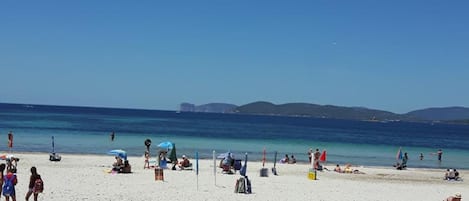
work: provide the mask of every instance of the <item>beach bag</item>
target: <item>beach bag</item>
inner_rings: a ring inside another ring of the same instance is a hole
[[[38,193],[42,193],[43,191],[43,183],[42,179],[38,178],[37,180],[36,178],[33,189],[33,193],[37,194]]]
[[[235,186],[235,193],[246,193],[246,190],[245,179],[242,177],[238,179]]]
[[[244,192],[248,194],[252,193],[251,184],[251,183],[247,176],[245,178],[245,184],[246,186],[245,185],[246,192]]]
[[[238,179],[235,186],[235,193],[241,193],[250,194],[252,192],[251,188],[251,184],[250,180],[246,177],[242,177]]]
[[[155,169],[155,178],[156,182],[158,180],[164,181],[164,174],[163,170],[165,170],[159,167],[158,167],[156,168]]]
[[[13,194],[14,190],[14,186],[13,181],[15,178],[15,176],[12,176],[9,180],[5,175],[5,182],[3,187],[3,191],[2,191],[4,196],[11,196],[9,195]]]

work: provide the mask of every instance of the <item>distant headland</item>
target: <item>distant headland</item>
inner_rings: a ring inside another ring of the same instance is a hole
[[[190,103],[184,103],[180,104],[179,112],[198,112],[221,113],[247,114],[260,115],[291,116],[297,116],[319,118],[343,119],[373,121],[427,121],[453,123],[462,123],[469,124],[469,108],[461,107],[428,108],[413,111],[403,114],[397,114],[392,112],[362,107],[348,107],[329,105],[322,105],[307,103],[297,103],[275,104],[263,101],[259,101],[239,106],[233,104],[219,103],[211,103],[197,106]]]

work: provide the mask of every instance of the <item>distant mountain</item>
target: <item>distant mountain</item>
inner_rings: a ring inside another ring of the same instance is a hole
[[[232,113],[237,106],[232,104],[220,103],[213,103],[196,106],[196,105],[189,103],[184,103],[180,104],[180,111],[185,112],[199,112],[218,113]]]
[[[424,120],[442,121],[463,120],[469,120],[469,108],[461,107],[445,107],[441,108],[430,108],[418,110],[413,111],[406,114],[408,116]]]
[[[188,103],[182,103],[180,106],[180,111],[189,112],[201,112],[224,113],[252,114],[261,115],[295,116],[300,116],[320,118],[346,119],[376,121],[392,121],[396,120],[409,121],[439,121],[449,123],[460,123],[465,124],[469,123],[469,108],[459,107],[431,108],[413,111],[405,114],[398,114],[386,111],[366,108],[362,107],[348,107],[329,105],[322,105],[306,103],[290,103],[277,105],[269,102],[259,101],[240,106],[222,103],[211,103],[198,106]]]
[[[292,116],[306,116],[320,118],[350,119],[361,120],[397,120],[408,119],[405,115],[401,115],[390,112],[379,110],[369,109],[361,107],[345,107],[329,105],[321,105],[305,103],[292,103],[276,105],[269,102],[256,102],[248,104],[236,108],[235,112],[243,114],[277,115]]]

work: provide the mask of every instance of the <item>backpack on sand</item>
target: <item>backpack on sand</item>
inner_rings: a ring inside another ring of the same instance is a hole
[[[43,183],[42,179],[38,178],[37,180],[36,178],[33,189],[33,193],[42,193],[43,191]]]
[[[3,191],[3,195],[7,196],[11,196],[9,195],[13,194],[14,190],[14,186],[13,182],[16,176],[12,176],[9,180],[5,175],[5,184],[4,182],[2,193]]]

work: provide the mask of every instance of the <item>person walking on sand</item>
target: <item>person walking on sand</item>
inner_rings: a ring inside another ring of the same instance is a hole
[[[5,197],[5,201],[9,201],[11,196],[12,200],[12,201],[16,201],[15,185],[17,184],[17,176],[13,172],[11,168],[4,177],[3,179],[4,181],[2,192],[2,193]]]
[[[41,177],[37,172],[36,166],[35,168],[34,166],[30,168],[31,174],[29,184],[29,189],[25,197],[26,201],[29,201],[30,196],[33,194],[34,196],[34,201],[37,201],[38,199],[38,194],[43,192],[43,182]]]

